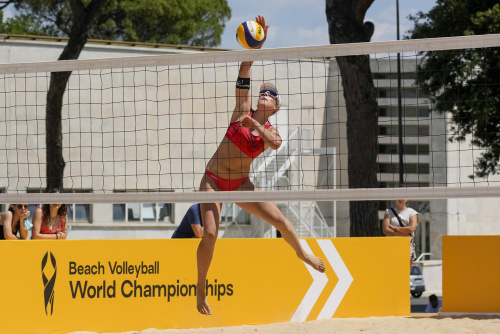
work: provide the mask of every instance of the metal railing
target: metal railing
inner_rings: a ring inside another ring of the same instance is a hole
[[[257,187],[264,189],[291,190],[292,187],[288,179],[284,174],[290,167],[303,153],[307,154],[312,152],[312,131],[309,129],[296,128],[278,150],[268,152],[254,161],[254,172],[252,179]],[[309,237],[335,237],[335,233],[332,228],[327,223],[321,211],[314,200],[304,202],[287,202],[288,210],[298,224],[297,228],[299,237],[302,237],[301,233],[302,229],[306,230]],[[287,217],[291,220],[292,217]]]
[[[310,201],[306,202],[289,202],[288,208],[291,213],[297,218],[300,227],[305,228],[309,235],[303,236],[301,232],[302,230],[298,228],[299,231],[298,236],[301,237],[325,237],[330,238],[335,237],[333,229],[326,222],[326,220],[320,210],[317,206],[315,201]]]
[[[300,128],[296,128],[289,136],[288,140],[284,141],[278,150],[268,150],[261,156],[254,160],[253,167],[254,171],[251,178],[256,186],[261,189],[270,190],[275,189],[276,184],[280,178],[286,172],[299,156],[300,152]]]

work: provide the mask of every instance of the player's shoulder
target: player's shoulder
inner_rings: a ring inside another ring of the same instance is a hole
[[[0,213],[0,216],[2,219],[7,218],[12,218],[12,212],[8,210],[9,211],[7,211]]]
[[[416,214],[418,214],[418,212],[414,209],[409,207],[408,209],[407,207],[408,213],[409,211],[410,216],[412,216]]]

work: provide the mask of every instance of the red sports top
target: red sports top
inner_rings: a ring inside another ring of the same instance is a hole
[[[244,153],[248,156],[254,158],[256,157],[264,151],[264,146],[263,139],[260,135],[254,136],[248,128],[241,126],[240,121],[235,121],[230,124],[226,132],[225,136],[233,143]],[[271,125],[270,121],[266,123],[265,129],[269,128]],[[254,112],[252,109],[249,115],[251,118]]]
[[[62,232],[63,224],[64,226],[65,217],[59,215],[60,219],[59,227],[53,230],[49,228],[47,224],[44,223],[44,216],[42,208],[38,207],[36,208],[42,210],[42,223],[40,229],[40,233],[45,234],[55,234],[59,232]]]

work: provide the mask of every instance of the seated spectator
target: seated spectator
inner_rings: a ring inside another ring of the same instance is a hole
[[[439,312],[439,311],[442,306],[442,301],[438,299],[438,297],[434,294],[433,294],[429,296],[429,302],[426,308],[425,312],[428,313],[435,313]]]
[[[35,208],[35,213],[33,219],[33,223],[32,238],[35,239],[53,239],[52,240],[67,239],[68,225],[67,208],[65,204],[44,204],[41,209],[40,207]],[[60,193],[60,191],[56,189],[49,191],[49,193]]]
[[[200,204],[193,204],[188,210],[185,215],[180,224],[174,232],[172,238],[203,238],[203,227],[201,215]]]
[[[26,229],[25,223],[30,214],[30,211],[28,211],[28,204],[12,204],[7,211],[0,215],[0,240],[24,240],[28,238],[28,229]]]

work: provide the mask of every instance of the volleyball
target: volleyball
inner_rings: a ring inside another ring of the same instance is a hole
[[[254,49],[260,46],[264,42],[265,34],[263,28],[260,24],[254,21],[246,21],[238,26],[236,34],[236,38],[239,44],[245,48],[250,49]]]

